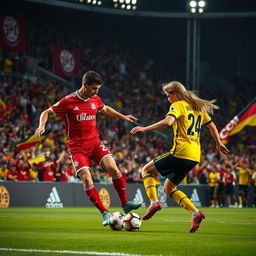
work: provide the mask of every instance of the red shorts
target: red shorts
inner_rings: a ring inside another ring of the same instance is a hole
[[[99,140],[97,140],[97,141],[90,145],[83,148],[74,148],[76,149],[69,148],[69,151],[72,162],[75,170],[76,170],[76,175],[81,169],[85,168],[89,168],[90,170],[91,164],[91,160],[93,160],[96,164],[100,165],[102,160],[107,156],[112,155],[112,154],[108,148]]]

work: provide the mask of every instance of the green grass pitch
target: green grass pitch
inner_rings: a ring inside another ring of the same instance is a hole
[[[256,208],[233,209],[219,208],[221,209],[201,208],[206,214],[206,218],[202,224],[199,231],[195,233],[187,233],[190,226],[190,214],[181,208],[175,207],[165,208],[150,220],[142,223],[140,232],[113,231],[108,227],[101,226],[101,216],[95,207],[53,209],[25,207],[14,207],[12,208],[0,209],[0,248],[32,249],[61,251],[68,250],[73,252],[67,253],[37,251],[39,252],[6,251],[0,250],[0,255],[9,256],[17,255],[21,256],[28,255],[43,256],[52,255],[78,255],[72,251],[81,252],[85,252],[89,255],[104,255],[104,253],[114,253],[111,255],[119,255],[116,253],[122,253],[131,255],[161,255],[184,256],[228,255],[237,256],[256,255]],[[144,208],[135,211],[141,216],[145,213],[146,209]],[[120,208],[110,208],[111,212],[120,211]]]

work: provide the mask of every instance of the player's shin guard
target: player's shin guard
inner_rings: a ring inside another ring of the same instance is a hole
[[[118,194],[119,198],[121,202],[122,207],[124,207],[128,200],[127,199],[126,185],[123,177],[121,172],[119,172],[119,174],[115,176],[112,176],[112,179],[113,185]]]
[[[171,192],[170,197],[174,199],[174,201],[176,201],[180,206],[184,208],[188,211],[192,213],[193,211],[197,209],[195,206],[190,200],[182,191],[178,190],[175,190]]]
[[[143,181],[146,192],[147,195],[151,202],[154,201],[158,200],[157,192],[156,187],[156,182],[154,177],[152,176],[154,175],[147,175],[143,176]]]
[[[89,200],[99,209],[101,213],[105,212],[109,212],[108,211],[104,206],[99,196],[98,192],[95,188],[93,184],[87,187],[84,187],[84,190],[86,194],[87,195]]]

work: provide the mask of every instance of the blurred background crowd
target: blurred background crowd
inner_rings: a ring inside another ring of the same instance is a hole
[[[46,22],[40,26],[40,21],[33,16],[26,24],[27,44],[26,54],[12,52],[0,49],[0,150],[0,179],[16,181],[80,182],[75,176],[71,161],[66,150],[64,128],[64,123],[56,117],[50,118],[47,124],[47,136],[36,145],[27,149],[20,151],[13,150],[15,143],[31,136],[34,132],[37,126],[40,113],[66,95],[79,88],[81,84],[81,78],[84,72],[94,70],[104,77],[104,86],[100,94],[104,103],[111,106],[125,114],[132,114],[138,118],[138,124],[142,125],[155,122],[163,118],[167,112],[169,107],[167,100],[161,89],[162,84],[178,78],[163,63],[159,64],[153,53],[152,58],[142,54],[140,46],[129,48],[126,44],[111,38],[101,31],[101,36],[95,30],[87,30],[83,37],[81,30],[74,30],[67,26],[63,27],[58,24],[50,24]],[[193,169],[182,184],[209,184],[211,188],[212,207],[223,206],[223,194],[229,185],[256,186],[256,179],[254,174],[256,170],[256,139],[254,127],[248,127],[231,138],[228,145],[231,154],[221,156],[216,153],[214,141],[208,133],[207,129],[203,129],[201,138],[202,152],[202,158],[200,164]],[[171,135],[171,129],[161,132],[149,133],[133,136],[129,132],[134,125],[120,120],[108,118],[99,114],[97,120],[100,137],[113,154],[119,167],[128,183],[142,182],[140,172],[143,165],[158,155],[167,152],[172,142]],[[208,89],[207,85],[201,85],[200,90],[200,97],[208,99],[216,99],[220,109],[214,113],[213,119],[220,130],[255,96],[256,81],[243,76],[238,72],[228,81],[233,85],[232,90],[218,86]],[[71,80],[73,87],[68,87],[65,83],[53,78],[50,82],[28,74],[28,63],[32,59],[41,67],[52,72],[52,44],[57,44],[64,48],[80,48],[81,62],[79,75]],[[106,171],[97,166],[93,165],[92,171],[94,182],[107,184],[112,182]],[[243,202],[233,198],[234,190],[230,195],[228,205],[237,203],[241,206],[247,204],[246,193]],[[44,156],[43,162],[34,163],[28,160],[39,156]],[[163,177],[158,177],[160,183]]]

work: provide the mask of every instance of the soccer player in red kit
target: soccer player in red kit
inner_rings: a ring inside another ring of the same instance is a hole
[[[84,190],[90,200],[99,210],[103,216],[103,225],[105,226],[109,224],[110,212],[104,207],[97,191],[94,186],[90,170],[92,160],[110,173],[112,177],[114,187],[117,192],[121,202],[124,212],[126,212],[139,208],[143,202],[127,201],[126,185],[121,173],[118,168],[112,155],[108,148],[99,140],[99,133],[96,127],[96,114],[99,112],[107,116],[118,118],[128,121],[133,122],[137,120],[133,115],[123,115],[112,108],[105,105],[97,94],[103,83],[103,81],[100,75],[93,71],[85,73],[82,79],[82,85],[80,89],[68,95],[55,104],[51,107],[41,113],[38,127],[35,134],[38,137],[45,132],[45,125],[51,112],[61,117],[65,122],[65,127],[67,138],[67,145],[73,165],[84,186]]]

